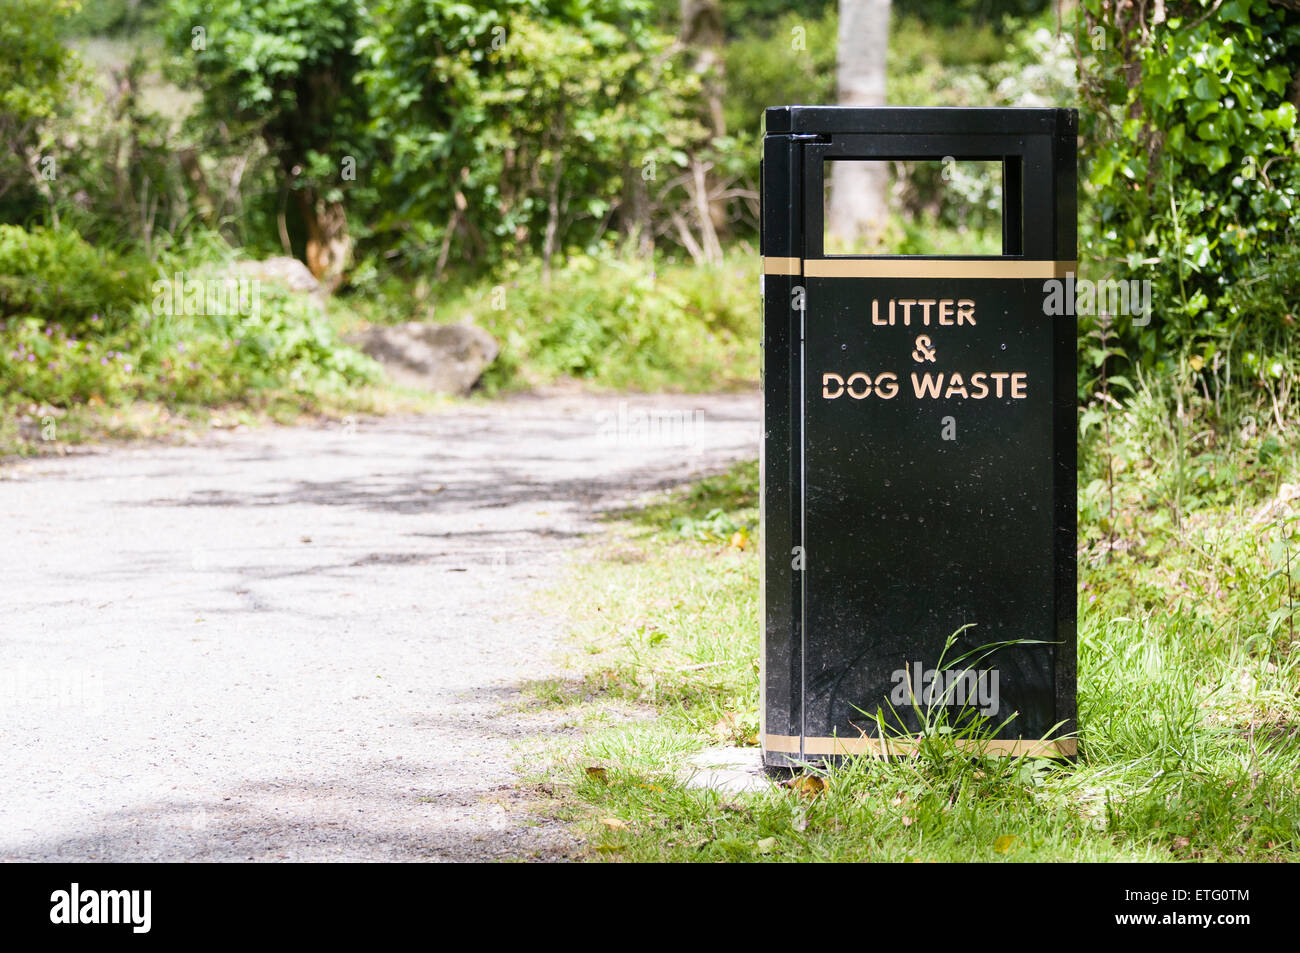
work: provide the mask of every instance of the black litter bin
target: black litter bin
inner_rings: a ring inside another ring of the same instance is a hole
[[[1076,112],[1057,109],[791,107],[767,109],[762,171],[763,341],[764,435],[762,445],[762,742],[766,764],[785,765],[863,754],[886,756],[912,752],[925,734],[945,734],[973,754],[1075,755],[1076,447],[1075,443],[1075,318],[1047,316],[1044,298],[1076,271]],[[830,255],[823,250],[823,188],[835,160],[989,161],[1002,175],[1003,255],[963,257]]]

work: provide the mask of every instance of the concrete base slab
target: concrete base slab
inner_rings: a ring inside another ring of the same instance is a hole
[[[720,747],[703,750],[687,759],[685,774],[685,784],[689,787],[715,790],[726,793],[742,793],[762,791],[771,787],[774,782],[763,766],[761,747]]]

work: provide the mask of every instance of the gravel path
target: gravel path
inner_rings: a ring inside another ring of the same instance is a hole
[[[0,466],[0,658],[0,758],[0,860],[169,861],[477,860],[565,856],[575,847],[561,825],[529,815],[527,799],[515,787],[516,742],[546,728],[517,704],[521,683],[547,674],[564,621],[530,614],[528,594],[557,580],[568,554],[602,508],[757,453],[760,424],[757,394],[715,396],[522,398],[419,417],[222,435],[190,447],[148,447]]]

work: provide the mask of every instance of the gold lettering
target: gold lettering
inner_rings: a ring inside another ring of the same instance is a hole
[[[979,391],[971,395],[973,399],[983,399],[987,396],[989,391],[987,386],[984,382],[987,375],[983,372],[978,372],[973,374],[970,382],[971,387],[978,387]]]
[[[959,299],[957,303],[957,323],[959,326],[965,322],[969,322],[970,326],[975,326],[974,308],[975,304],[973,300],[969,299]]]
[[[910,326],[910,315],[911,307],[917,303],[915,299],[899,299],[898,303],[903,309],[903,322],[904,326]]]
[[[954,309],[952,299],[944,299],[939,302],[939,312],[938,323],[943,326],[950,326],[954,323],[952,317]]]
[[[917,303],[923,307],[923,322],[926,326],[930,326],[930,307],[936,304],[936,299],[919,299]]]
[[[939,398],[943,380],[943,374],[933,376],[927,372],[920,381],[916,373],[911,373],[911,379],[915,396],[919,398],[927,395],[934,398]]]
[[[1017,399],[1023,399],[1026,397],[1027,373],[1023,372],[1016,372],[1011,374],[1011,397]]]
[[[969,396],[960,373],[955,373],[950,376],[948,386],[944,396],[946,400],[957,394],[964,398]]]
[[[892,399],[898,392],[897,376],[891,372],[882,372],[876,376],[875,385],[876,395],[882,399]]]
[[[844,380],[840,375],[832,373],[823,373],[823,397],[826,399],[835,399],[842,395],[844,391]],[[838,389],[832,394],[830,390],[830,384],[832,380],[838,385]]]
[[[871,391],[871,380],[867,375],[861,372],[855,372],[849,376],[846,382],[846,388],[850,397],[861,400],[870,395]],[[860,379],[863,383],[863,389],[861,393],[855,392],[853,388],[854,382]]]

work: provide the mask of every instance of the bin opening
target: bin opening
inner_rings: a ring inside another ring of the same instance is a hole
[[[861,159],[829,158],[823,161],[823,247],[825,256],[988,256],[1021,254],[1019,157],[969,159],[949,156],[940,158]],[[883,191],[885,203],[879,210],[868,206],[855,212],[835,207],[840,203],[852,204],[858,198]],[[867,227],[854,228],[855,222],[868,221]]]

